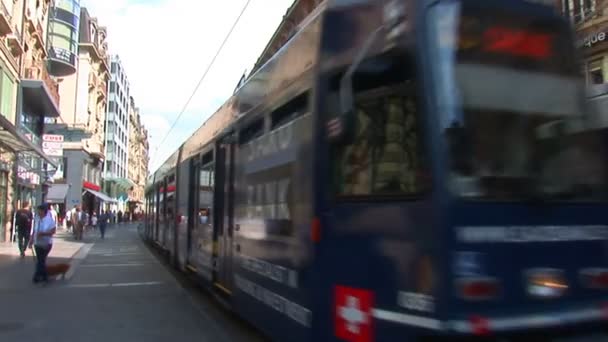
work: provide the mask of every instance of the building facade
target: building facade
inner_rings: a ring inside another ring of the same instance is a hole
[[[570,20],[575,31],[576,46],[581,60],[580,70],[585,80],[588,108],[592,123],[597,128],[608,128],[608,0],[556,0],[555,6],[562,14]]]
[[[78,56],[73,74],[61,78],[59,90],[61,97],[61,119],[53,125],[47,125],[47,133],[64,136],[63,151],[63,168],[62,177],[53,185],[58,187],[62,184],[69,189],[63,203],[66,209],[79,205],[88,212],[99,211],[103,204],[113,201],[102,190],[102,169],[105,157],[105,112],[107,101],[107,87],[109,79],[109,72],[106,36],[106,28],[99,25],[97,19],[91,16],[86,8],[80,8],[78,23]],[[59,39],[56,32],[52,39]]]
[[[133,100],[130,95],[130,87],[128,78],[124,67],[118,55],[114,55],[110,57],[110,72],[111,76],[108,89],[109,99],[107,109],[105,127],[105,138],[106,158],[104,166],[104,189],[106,193],[116,201],[116,205],[111,209],[118,211],[125,211],[127,206],[128,198],[128,191],[134,184],[129,177],[129,146],[130,132],[129,128],[130,112],[133,108]]]
[[[570,19],[576,32],[576,45],[580,53],[583,63],[581,67],[587,86],[601,85],[608,82],[608,1],[604,0],[560,0],[555,4],[564,15]]]
[[[131,100],[131,105],[129,113],[129,150],[128,177],[134,185],[129,189],[128,212],[136,215],[142,212],[145,188],[145,184],[148,171],[149,156],[148,155],[148,142],[147,131],[141,122],[141,118],[139,110],[135,105],[132,97]]]
[[[59,116],[59,98],[57,81],[48,73],[47,48],[48,22],[53,4],[52,0],[0,0],[0,229],[0,241],[5,241],[11,237],[12,214],[25,200],[35,205],[44,200],[48,190],[49,175],[56,171],[57,160],[51,158],[45,153],[42,144],[45,122]]]

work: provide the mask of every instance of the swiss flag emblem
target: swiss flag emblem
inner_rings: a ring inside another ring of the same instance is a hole
[[[334,290],[335,306],[334,308],[335,312],[335,335],[342,340],[350,342],[368,342],[372,341],[372,318],[371,313],[374,302],[374,295],[372,291],[341,286],[335,286]]]

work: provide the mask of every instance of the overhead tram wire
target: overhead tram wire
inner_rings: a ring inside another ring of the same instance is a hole
[[[154,153],[154,157],[156,157],[159,149],[167,138],[176,125],[179,120],[186,110],[188,106],[197,92],[202,83],[213,66],[217,58],[222,51],[225,45],[229,39],[233,32],[236,27],[240,21],[244,13],[250,4],[251,0],[247,0],[240,12],[238,16],[213,57],[203,74],[199,80],[192,93],[182,108],[180,112],[167,132],[161,141],[157,146]]]

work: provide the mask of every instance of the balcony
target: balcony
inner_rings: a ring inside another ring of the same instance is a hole
[[[23,105],[29,107],[27,108],[31,113],[49,117],[55,117],[59,116],[59,104],[60,98],[59,96],[58,85],[47,72],[46,65],[41,61],[25,67],[25,77],[21,82],[21,86],[23,90]]]
[[[4,36],[8,34],[12,33],[12,26],[11,24],[12,16],[5,4],[4,1],[7,1],[7,0],[0,0],[0,36]],[[9,0],[8,1],[12,1],[13,0]]]
[[[53,100],[58,107],[60,99],[59,92],[59,86],[57,82],[51,77],[47,70],[46,65],[42,62],[38,62],[33,65],[27,68],[26,69],[26,78],[39,80],[43,81]]]
[[[56,76],[60,77],[74,74],[76,71],[76,54],[68,50],[53,46],[51,46],[48,52],[49,56],[48,57],[50,64],[49,63],[50,70],[49,68],[50,73]]]
[[[14,28],[13,32],[7,36],[7,39],[8,45],[11,50],[12,55],[16,58],[20,56],[24,53],[23,41],[22,40],[22,34],[16,24]]]

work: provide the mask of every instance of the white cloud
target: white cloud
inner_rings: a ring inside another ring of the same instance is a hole
[[[109,52],[121,55],[131,86],[131,94],[140,108],[146,126],[151,131],[151,146],[156,147],[184,105],[243,6],[247,0],[210,1],[190,0],[83,0],[82,6],[87,7],[91,16],[98,18],[100,25],[108,27]],[[151,170],[155,170],[218,106],[218,99],[228,99],[245,69],[250,69],[272,35],[293,0],[252,0],[249,6],[222,52],[175,129],[158,150],[151,148],[152,158]]]

